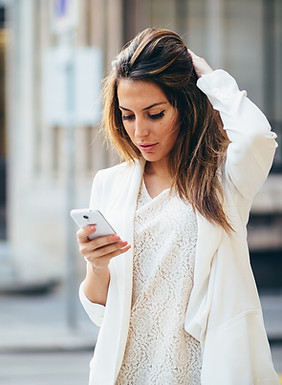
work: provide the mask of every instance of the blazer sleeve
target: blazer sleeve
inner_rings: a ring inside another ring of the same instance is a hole
[[[271,132],[271,128],[265,116],[250,100],[247,96],[246,91],[240,91],[236,82],[233,77],[223,70],[217,70],[205,75],[198,79],[197,86],[206,94],[214,109],[219,111],[222,121],[230,142],[227,152],[226,169],[226,174],[233,185],[243,198],[252,200],[259,189],[266,179],[272,164],[275,151],[277,144],[275,140],[276,134]]]
[[[104,316],[105,306],[99,304],[93,303],[86,297],[84,289],[84,281],[80,284],[79,293],[79,298],[82,305],[92,322],[96,324],[99,328],[101,326]],[[94,178],[92,188],[90,199],[90,205],[89,203],[90,208],[95,208],[99,209],[101,204],[101,200],[102,194],[100,193],[102,188],[101,183],[101,177],[102,171],[99,171]]]

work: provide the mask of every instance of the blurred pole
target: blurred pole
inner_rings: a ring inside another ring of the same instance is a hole
[[[177,31],[180,36],[184,37],[187,32],[188,18],[188,1],[186,0],[177,0],[175,1],[176,11],[176,23]]]
[[[109,60],[108,55],[108,38],[109,40],[108,31],[108,15],[109,7],[108,0],[103,0],[103,9],[102,13],[103,23],[102,46],[103,58],[103,64],[105,69],[107,65]],[[109,156],[108,151],[103,151],[103,162],[108,168],[109,162]]]
[[[74,224],[69,215],[70,210],[74,208],[75,204],[75,109],[75,88],[74,84],[75,80],[74,55],[74,31],[68,31],[65,38],[65,42],[67,50],[67,57],[65,70],[66,72],[66,111],[67,115],[65,133],[66,169],[65,181],[66,187],[66,271],[67,318],[68,326],[74,330],[77,326],[76,300],[77,298],[76,273],[76,250],[77,246],[75,240]]]
[[[223,0],[206,0],[207,18],[207,33],[206,37],[207,45],[207,57],[210,65],[214,68],[219,68],[224,65],[222,52],[223,50]]]
[[[66,268],[66,295],[67,323],[69,328],[76,329],[77,325],[77,314],[76,310],[77,298],[76,271],[76,251],[77,247],[75,237],[74,224],[69,215],[70,211],[75,205],[75,126],[76,116],[75,93],[75,55],[74,48],[75,34],[77,22],[78,4],[78,0],[70,0],[67,2],[64,0],[50,0],[53,30],[58,36],[59,59],[62,66],[63,74],[65,81],[65,115],[64,119],[65,133],[65,191],[66,203],[65,207],[66,233],[66,246],[65,250],[66,254],[65,258]]]

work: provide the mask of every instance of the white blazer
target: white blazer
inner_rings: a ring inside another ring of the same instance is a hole
[[[254,196],[265,180],[271,166],[276,146],[275,137],[264,115],[247,97],[245,91],[240,91],[234,79],[223,70],[217,70],[212,73],[202,76],[196,84],[208,97],[214,108],[220,112],[226,131],[231,142],[228,148],[225,175],[223,182],[225,198],[224,207],[235,232],[228,234],[220,227],[211,223],[197,213],[198,231],[194,275],[194,283],[186,313],[185,330],[201,343],[203,362],[201,380],[201,385],[279,385],[279,379],[273,367],[269,346],[264,326],[261,307],[250,265],[247,241],[246,226],[252,201]],[[101,210],[120,236],[131,244],[132,248],[126,253],[113,259],[110,264],[110,282],[106,306],[91,303],[85,296],[82,283],[80,290],[80,299],[89,316],[100,328],[93,359],[90,364],[90,385],[113,385],[116,380],[123,358],[127,338],[131,307],[133,256],[133,226],[137,196],[142,176],[144,161],[130,164],[124,163],[105,170],[99,171],[94,179],[90,205]]]

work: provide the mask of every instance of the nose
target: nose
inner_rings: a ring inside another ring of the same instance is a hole
[[[140,118],[136,118],[135,125],[135,136],[136,138],[140,138],[148,136],[150,131],[147,125],[148,123],[143,120],[145,119]]]

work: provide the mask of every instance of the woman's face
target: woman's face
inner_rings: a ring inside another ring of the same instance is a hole
[[[155,83],[140,80],[134,81],[127,79],[123,79],[119,81],[117,92],[119,105],[122,116],[123,124],[126,131],[134,145],[139,149],[144,159],[150,162],[156,162],[163,166],[168,164],[169,154],[174,146],[179,133],[178,122],[178,110],[172,106],[163,92]]]

